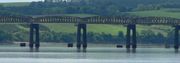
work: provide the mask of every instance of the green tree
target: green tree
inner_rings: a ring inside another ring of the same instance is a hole
[[[0,31],[0,42],[7,42],[12,41],[12,34],[7,33],[3,31]]]

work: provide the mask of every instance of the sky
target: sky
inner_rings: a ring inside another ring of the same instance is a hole
[[[0,2],[25,2],[38,1],[44,1],[42,0],[0,0]]]

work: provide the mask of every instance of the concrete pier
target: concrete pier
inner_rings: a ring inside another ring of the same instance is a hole
[[[31,50],[32,52],[35,45],[35,50],[38,51],[40,46],[39,35],[39,24],[30,24],[30,35],[29,39],[30,38],[29,42],[30,52]]]
[[[175,26],[174,35],[174,46],[175,52],[178,52],[179,46],[179,32],[180,26],[178,25]]]
[[[86,52],[87,44],[87,28],[86,24],[78,24],[77,29],[77,48],[79,53],[81,49],[81,46],[83,48],[83,52]]]
[[[129,25],[127,25],[127,35],[126,35],[126,48],[127,48],[127,52],[130,52],[131,51],[130,48],[132,47],[133,50],[132,50],[133,52],[136,52],[136,48],[137,48],[137,41],[136,41],[136,25],[135,24],[129,24]],[[131,31],[132,31],[132,34],[131,34]],[[133,35],[131,36],[131,35]]]

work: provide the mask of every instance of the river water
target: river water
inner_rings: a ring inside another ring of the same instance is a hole
[[[42,49],[41,47],[40,52],[31,52],[23,51],[9,52],[11,51],[5,52],[0,52],[0,63],[180,63],[180,54],[178,53],[174,53],[174,49],[156,48],[138,48],[136,53],[126,53],[125,49],[111,48],[89,48],[86,53],[79,53],[75,51],[66,51],[68,49],[64,49],[66,50],[53,48],[51,49],[62,50],[63,51],[55,51],[48,49],[50,51],[46,51],[44,50],[48,48]],[[74,49],[70,49],[69,50],[73,50]]]

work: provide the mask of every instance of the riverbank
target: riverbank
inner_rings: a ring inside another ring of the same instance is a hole
[[[123,47],[121,48],[125,48],[125,44],[121,44],[109,43],[88,43],[88,47],[93,47],[91,48],[96,47],[105,47],[116,48],[117,45],[122,45]],[[39,47],[67,47],[67,43],[55,43],[41,42],[40,44],[42,45]],[[137,44],[137,47],[140,48],[163,48],[166,46],[163,44]],[[20,43],[26,43],[26,46],[24,47],[29,47],[28,44],[29,46],[28,42],[13,42],[15,43],[4,44],[0,44],[0,47],[20,47]],[[76,47],[76,43],[73,43],[73,47]],[[172,47],[172,46],[173,45],[169,46]]]
[[[124,44],[113,44],[107,43],[109,44],[105,43],[88,43],[87,52],[108,52],[106,53],[113,52],[124,52],[124,53],[126,52],[126,48]],[[77,52],[76,43],[73,44],[73,47],[67,47],[67,43],[53,43],[41,42],[41,45],[39,49],[39,52]],[[29,45],[28,47],[28,42],[14,42],[16,43],[6,44],[0,44],[0,52],[30,52]],[[161,49],[166,50],[172,50],[167,52],[174,52],[174,48],[171,45],[171,48],[167,49],[166,49],[163,44],[159,45],[155,44],[138,44],[137,47],[137,51],[143,51],[145,49],[150,50],[154,50],[158,52],[160,48],[161,51]],[[24,47],[20,47],[20,43],[26,43],[26,46]],[[118,48],[115,46],[120,45],[124,46],[122,48]],[[149,50],[148,52],[150,52]]]

